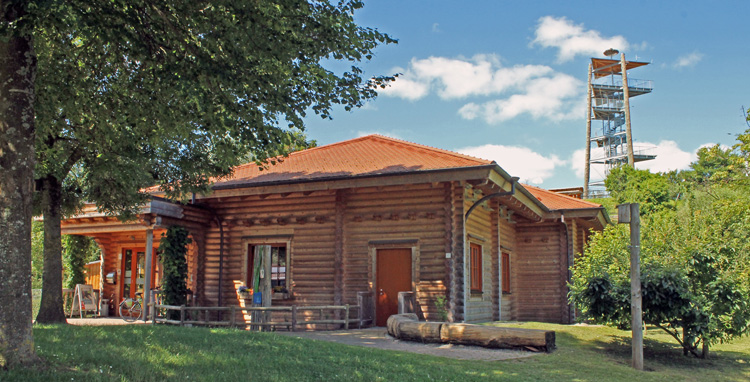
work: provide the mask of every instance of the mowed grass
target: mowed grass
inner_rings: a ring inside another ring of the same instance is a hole
[[[515,360],[497,361],[462,361],[417,354],[349,346],[277,335],[273,333],[258,333],[227,329],[191,328],[144,325],[99,327],[55,326],[34,326],[35,346],[44,363],[33,367],[0,373],[0,380],[27,381],[284,381],[478,381],[502,380],[523,381],[746,381],[750,380],[750,339],[746,338],[714,347],[710,360],[700,360],[684,356],[668,337],[649,330],[646,339],[646,372],[636,372],[630,366],[629,333],[606,327],[570,326],[536,323],[511,324],[497,323],[492,325],[556,330],[558,348],[555,352]]]

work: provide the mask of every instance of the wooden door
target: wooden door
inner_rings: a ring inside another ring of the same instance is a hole
[[[135,293],[143,293],[146,281],[145,252],[145,248],[123,248],[121,284],[121,298],[135,298]],[[153,289],[159,274],[156,272],[157,256],[155,256],[156,250],[154,249],[152,261],[151,288]]]
[[[412,268],[411,249],[406,248],[402,249],[381,249],[377,250],[376,289],[377,300],[376,307],[376,326],[386,326],[387,319],[392,315],[398,313],[398,291],[412,291]]]

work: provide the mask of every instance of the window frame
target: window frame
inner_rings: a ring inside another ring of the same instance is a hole
[[[501,290],[503,294],[511,294],[511,254],[507,252],[501,252],[501,272],[502,276],[501,285]]]
[[[254,247],[264,245],[274,247],[285,247],[285,285],[287,298],[291,298],[294,284],[293,282],[292,255],[292,237],[287,235],[281,236],[270,235],[268,236],[250,238],[243,240],[244,246],[244,253],[242,277],[241,284],[252,290],[252,272],[250,267],[254,262]]]
[[[470,292],[473,293],[479,294],[483,293],[483,249],[482,245],[474,243],[469,243],[469,264]]]

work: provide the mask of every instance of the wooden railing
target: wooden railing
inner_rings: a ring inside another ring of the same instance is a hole
[[[367,319],[363,317],[361,308],[357,305],[283,306],[277,307],[240,307],[236,306],[222,307],[197,307],[156,304],[150,304],[154,309],[150,309],[152,323],[172,324],[181,326],[190,325],[240,327],[248,327],[252,330],[277,329],[284,326],[287,330],[295,331],[306,325],[335,325],[347,329],[353,326],[360,328],[368,324]],[[179,319],[171,319],[167,318],[172,310],[179,312]],[[274,320],[273,313],[284,312],[284,320]],[[238,313],[252,317],[249,322],[243,319],[238,320]],[[355,318],[350,317],[352,312],[358,313]],[[301,312],[312,312],[305,315]]]
[[[184,305],[180,306],[163,304],[161,297],[158,293],[152,294],[152,301],[149,305],[148,317],[154,324],[159,323],[178,325],[182,326],[189,325],[220,326],[247,328],[254,330],[275,330],[282,327],[292,331],[306,328],[310,325],[323,325],[346,329],[353,327],[361,328],[374,325],[374,301],[372,292],[357,292],[357,305],[325,305],[303,306],[247,307],[234,306],[224,307],[207,307]],[[169,312],[179,312],[179,319],[169,317]]]

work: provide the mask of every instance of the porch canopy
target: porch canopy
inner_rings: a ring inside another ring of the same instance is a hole
[[[123,295],[123,286],[105,285],[106,271],[117,272],[116,284],[121,284],[125,276],[120,273],[119,262],[123,261],[123,241],[134,247],[144,247],[145,259],[144,305],[148,307],[151,297],[151,290],[154,261],[154,230],[158,234],[165,231],[169,226],[178,225],[185,227],[194,238],[202,238],[211,222],[212,215],[208,210],[192,205],[186,205],[170,201],[153,195],[150,200],[142,206],[134,219],[128,221],[124,221],[115,216],[108,215],[98,210],[94,204],[86,204],[80,214],[64,219],[61,223],[61,233],[65,235],[79,235],[93,237],[102,250],[103,256],[100,271],[102,276],[98,286],[102,296],[117,296],[114,307],[120,299],[128,297]],[[128,273],[125,268],[122,273]]]

